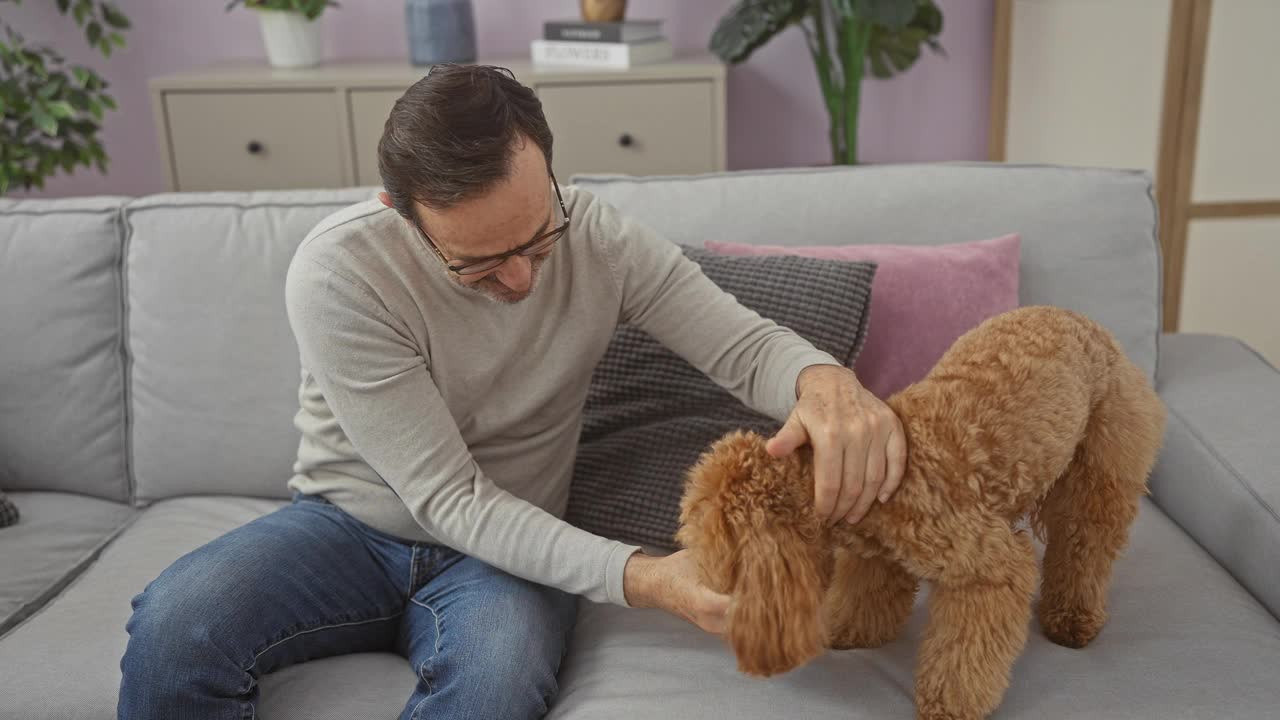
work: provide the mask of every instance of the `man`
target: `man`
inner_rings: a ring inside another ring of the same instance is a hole
[[[299,661],[342,653],[393,649],[408,658],[418,680],[401,718],[533,718],[547,710],[575,614],[576,596],[633,607],[659,607],[713,633],[721,631],[727,599],[701,585],[686,552],[655,558],[562,522],[582,412],[591,374],[620,320],[643,328],[752,406],[786,422],[769,447],[778,456],[811,442],[816,453],[818,513],[834,521],[855,521],[897,487],[906,451],[900,425],[888,407],[862,389],[851,372],[791,332],[747,310],[711,283],[679,249],[584,191],[559,187],[551,173],[552,137],[534,93],[497,68],[442,65],[407,91],[391,112],[378,152],[385,193],[326,219],[301,243],[287,273],[286,304],[303,365],[297,426],[303,432],[293,478],[294,502],[223,536],[177,561],[133,601],[120,701],[122,718],[252,718],[260,675]]]

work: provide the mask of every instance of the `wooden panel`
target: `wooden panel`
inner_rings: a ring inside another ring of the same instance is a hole
[[[1185,263],[1185,253],[1191,202],[1191,182],[1196,159],[1196,141],[1202,94],[1204,65],[1213,0],[1195,0],[1192,5],[1186,40],[1185,74],[1182,85],[1181,109],[1178,120],[1178,160],[1172,206],[1172,228],[1162,235],[1166,242],[1164,261],[1165,294],[1163,319],[1164,329],[1170,332],[1177,331]]]
[[[1189,214],[1191,218],[1222,218],[1268,216],[1280,216],[1280,200],[1272,201],[1237,202],[1207,203],[1198,203],[1191,205]]]
[[[699,173],[717,170],[717,144],[719,140],[714,123],[716,105],[711,81],[692,82],[558,85],[541,83],[537,88],[549,125],[557,140],[553,165],[557,177],[563,182],[576,173],[609,172],[638,175]]]
[[[1280,141],[1276,137],[1280,124],[1280,53],[1275,38],[1275,29],[1280,26],[1280,3],[1275,0],[1223,0],[1213,3],[1205,65],[1192,197],[1197,202],[1256,200],[1280,200]]]
[[[991,92],[989,110],[988,161],[1002,162],[1006,159],[1007,126],[1009,106],[1009,86],[1011,54],[1013,0],[995,0],[994,14]]]
[[[1005,159],[1015,162],[1037,162],[1145,169],[1154,172],[1157,164],[1162,97],[1172,0],[1015,0],[1013,4],[1006,150]]]
[[[1238,337],[1257,349],[1273,363],[1280,364],[1280,323],[1276,320],[1280,305],[1280,218],[1196,220],[1190,223],[1179,329],[1185,332],[1203,332],[1224,334]]]
[[[404,94],[404,88],[394,90],[359,90],[349,93],[350,112],[355,154],[354,161],[356,184],[363,186],[376,186],[381,184],[381,179],[378,169],[377,146],[381,138],[386,121],[395,102]]]
[[[186,93],[168,92],[164,96],[170,131],[176,189],[184,191],[285,189],[340,187],[345,184],[341,154],[334,149],[342,146],[339,115],[332,92],[214,92]]]

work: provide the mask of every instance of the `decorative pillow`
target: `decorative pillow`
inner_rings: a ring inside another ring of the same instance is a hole
[[[932,246],[884,245],[815,246],[801,247],[761,246],[710,241],[705,246],[715,252],[735,256],[795,255],[833,260],[873,262],[878,266],[870,300],[874,313],[864,348],[853,367],[863,385],[882,399],[923,378],[958,337],[987,318],[1018,307],[1020,235],[1012,234],[988,240]]]
[[[727,432],[741,428],[772,435],[781,424],[746,407],[732,395],[646,333],[628,324],[621,324],[591,380],[567,512],[567,521],[596,534],[640,545],[673,549],[685,474],[709,444]],[[872,280],[876,271],[874,263],[835,262],[794,256],[734,258],[685,247],[685,254],[699,264],[706,276],[748,308],[809,340],[814,346],[847,363],[855,360],[866,334]]]
[[[0,528],[15,524],[19,518],[19,513],[17,508],[12,501],[7,498],[3,491],[0,491]]]

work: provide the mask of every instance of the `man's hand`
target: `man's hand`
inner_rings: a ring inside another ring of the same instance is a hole
[[[862,519],[876,499],[886,502],[900,483],[906,461],[906,441],[900,420],[886,404],[862,387],[851,370],[833,365],[816,365],[803,369],[797,381],[797,403],[784,426],[768,443],[767,450],[773,456],[782,457],[807,443],[813,445],[815,478],[815,510],[819,519],[855,523]]]
[[[628,559],[624,572],[624,593],[627,603],[634,607],[649,607],[662,609],[693,624],[710,633],[721,634],[725,628],[725,616],[729,602],[729,597],[714,592],[702,584],[697,568],[688,550],[682,550],[664,557],[656,557],[637,552]]]

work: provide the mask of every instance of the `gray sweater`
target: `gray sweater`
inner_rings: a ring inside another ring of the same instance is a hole
[[[294,421],[302,436],[289,488],[323,496],[372,528],[404,539],[441,543],[514,575],[601,602],[624,605],[623,568],[636,548],[577,529],[563,521],[588,383],[619,322],[633,322],[753,408],[782,421],[794,406],[796,378],[805,366],[838,362],[786,329],[745,308],[707,279],[677,246],[583,190],[570,187],[563,192],[572,226],[543,265],[541,281],[531,296],[517,305],[501,305],[457,284],[403,218],[374,200],[340,211],[321,222],[301,243],[286,275],[286,307],[301,359],[300,409]]]

